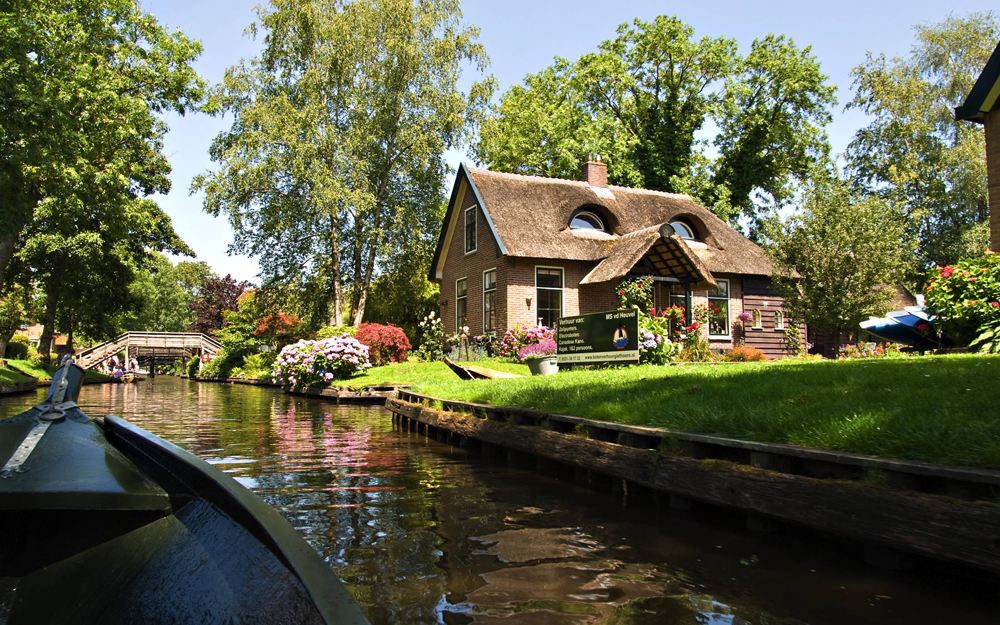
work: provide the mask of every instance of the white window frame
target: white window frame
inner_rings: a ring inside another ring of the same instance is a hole
[[[709,335],[709,339],[731,339],[732,336],[731,323],[732,325],[731,304],[732,295],[731,290],[731,281],[728,279],[717,279],[717,283],[725,282],[727,286],[726,306],[727,318],[726,324],[727,334],[711,334],[711,322],[708,323]],[[710,307],[712,298],[709,294],[711,290],[706,290],[706,302]],[[723,299],[717,297],[713,299]]]
[[[474,205],[464,210],[464,226],[463,230],[465,255],[469,255],[474,253],[477,251],[478,243],[478,218],[477,205]],[[471,211],[473,218],[473,245],[472,249],[468,249],[469,217]]]
[[[495,320],[497,316],[496,303],[496,293],[498,292],[496,272],[496,267],[483,271],[483,312],[482,317],[484,334],[492,334],[496,333],[496,329],[487,329],[487,316],[486,309],[487,293],[494,293],[493,312],[492,310]],[[494,279],[493,288],[489,292],[486,288],[486,273],[494,272]]]
[[[782,310],[776,310],[775,315],[775,320],[774,331],[784,331],[785,327],[785,323],[784,314]]]
[[[533,270],[534,280],[533,305],[533,320],[536,325],[539,319],[538,308],[538,288],[537,273],[538,269],[547,269],[560,271],[562,277],[561,282],[562,286],[559,290],[560,292],[560,309],[562,316],[566,316],[565,303],[565,292],[566,286],[565,267],[553,266],[535,265]],[[541,287],[547,290],[557,290],[550,287]]]
[[[460,299],[465,300],[466,316],[468,318],[468,281],[466,276],[455,280],[455,320],[456,324],[455,329],[455,333],[460,333],[463,326],[459,322],[459,318],[458,313],[459,307],[458,303]],[[466,283],[465,295],[460,297],[458,289],[458,283],[464,280]]]

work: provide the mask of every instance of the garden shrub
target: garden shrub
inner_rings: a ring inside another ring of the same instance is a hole
[[[634,278],[626,280],[618,284],[617,289],[620,310],[628,310],[637,306],[640,310],[649,310],[653,304],[653,291],[654,281],[649,277],[645,278]]]
[[[216,353],[214,358],[203,366],[199,375],[200,378],[221,379],[226,379],[233,376],[233,371],[242,364],[242,354],[224,347]]]
[[[447,337],[445,342],[448,355],[453,359],[467,361],[481,361],[497,356],[500,340],[493,334],[487,334],[471,337],[464,335],[468,343],[468,353],[464,349],[462,343],[463,334],[456,333]]]
[[[341,325],[339,326],[323,326],[317,333],[316,338],[319,340],[344,336],[354,337],[358,329],[354,326],[348,325]]]
[[[939,317],[935,324],[953,340],[962,345],[967,345],[992,324],[1000,318],[1000,256],[988,249],[983,255],[963,260],[953,266],[937,268],[931,271],[925,293],[927,308]]]
[[[838,348],[838,360],[848,359],[869,358],[896,358],[904,356],[898,344],[892,343],[861,342],[856,345],[845,345]]]
[[[670,333],[678,316],[673,309],[668,309],[658,316],[655,309],[650,309],[648,314],[644,314],[641,310],[637,310],[639,318],[639,336],[640,364],[651,364],[664,365],[674,360],[680,351],[680,345],[670,340]]]
[[[274,351],[269,351],[249,355],[245,357],[241,370],[246,378],[257,379],[269,379],[274,363],[278,356],[278,352]]]
[[[273,379],[287,386],[303,386],[328,384],[335,379],[346,379],[371,367],[368,347],[352,337],[342,336],[319,340],[301,340],[282,349],[275,361],[271,374]]]
[[[724,355],[724,360],[731,362],[757,362],[767,360],[762,351],[756,348],[744,345],[738,345]]]
[[[410,343],[402,329],[391,324],[362,323],[358,327],[354,338],[368,347],[370,359],[375,366],[382,366],[394,362],[404,362],[411,347]]]
[[[187,362],[186,367],[187,374],[189,378],[195,378],[198,374],[199,360],[200,360],[199,356],[195,355]]]
[[[555,331],[545,326],[537,326],[529,323],[525,323],[506,332],[499,342],[497,352],[501,357],[517,361],[519,352],[525,347],[538,344],[545,339],[555,339]]]
[[[679,356],[679,360],[690,362],[707,362],[714,358],[708,342],[701,330],[706,326],[709,316],[709,308],[705,305],[699,305],[694,308],[692,324],[682,328],[683,333],[683,348]]]
[[[422,333],[419,347],[413,354],[420,359],[426,361],[438,361],[444,359],[444,352],[443,348],[444,338],[443,322],[432,310],[418,325]]]
[[[27,336],[15,334],[7,344],[4,357],[11,359],[27,359],[30,346],[30,344]]]
[[[303,325],[297,316],[293,314],[287,315],[281,312],[266,315],[258,320],[258,324],[254,331],[254,336],[264,341],[275,349],[279,349],[290,343],[302,339],[305,335]]]

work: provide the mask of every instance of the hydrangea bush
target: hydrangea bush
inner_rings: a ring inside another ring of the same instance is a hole
[[[346,379],[371,367],[368,348],[352,337],[345,335],[319,340],[301,340],[282,349],[274,364],[271,377],[282,384],[295,387],[327,384],[336,379]]]
[[[497,348],[498,353],[501,357],[518,360],[520,351],[525,347],[539,344],[545,339],[555,340],[555,332],[550,328],[544,325],[538,326],[527,323],[507,331],[501,339]]]

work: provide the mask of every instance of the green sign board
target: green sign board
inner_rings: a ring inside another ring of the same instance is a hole
[[[605,363],[634,364],[639,362],[638,319],[638,311],[634,310],[618,311],[560,318],[558,322],[557,345],[557,362],[561,365],[601,364]]]

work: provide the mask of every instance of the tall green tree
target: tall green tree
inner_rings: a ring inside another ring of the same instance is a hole
[[[184,114],[202,98],[203,83],[190,65],[201,51],[200,44],[161,26],[133,0],[12,0],[0,12],[0,192],[5,202],[0,221],[0,285],[7,280],[12,259],[18,259],[46,292],[45,338],[51,337],[62,306],[88,307],[79,303],[84,295],[102,293],[102,307],[90,306],[93,324],[123,305],[121,294],[150,249],[191,253],[174,232],[168,216],[147,196],[168,191],[170,166],[162,152],[162,139],[167,128],[158,113],[169,110]]]
[[[195,315],[191,307],[196,300],[198,292],[206,280],[213,275],[207,264],[200,262],[181,261],[175,266],[165,255],[154,253],[146,266],[136,274],[136,278],[129,287],[130,294],[137,303],[136,307],[128,311],[122,323],[123,329],[128,330],[171,332],[184,332],[195,322]]]
[[[954,121],[954,108],[963,103],[1000,37],[1000,20],[994,12],[985,12],[961,17],[951,16],[939,23],[914,26],[916,38],[909,56],[889,59],[883,54],[868,54],[865,61],[853,69],[855,96],[848,108],[860,110],[872,118],[872,123],[858,131],[846,151],[849,172],[858,190],[889,200],[902,207],[907,217],[906,238],[917,243],[917,253],[909,275],[921,281],[927,266],[948,264],[982,252],[988,238],[988,208],[984,137],[981,127],[972,123]]]
[[[817,172],[809,185],[803,190],[803,209],[788,218],[774,234],[774,244],[768,248],[778,270],[772,280],[794,319],[805,321],[812,330],[836,333],[857,329],[859,323],[870,316],[884,314],[893,298],[911,252],[901,241],[905,224],[905,216],[885,200],[874,196],[856,197],[847,182],[827,172]]]
[[[464,142],[482,114],[493,89],[493,79],[473,83],[468,93],[460,92],[457,85],[466,62],[482,71],[488,62],[476,28],[462,25],[458,0],[276,0],[262,9],[250,33],[265,32],[262,55],[228,70],[224,82],[212,99],[215,110],[233,114],[233,126],[215,139],[210,153],[219,168],[197,178],[192,188],[206,191],[205,210],[214,215],[226,214],[236,233],[231,250],[260,258],[264,289],[269,291],[284,285],[311,285],[331,325],[341,325],[348,303],[356,324],[364,317],[370,284],[378,272],[393,223],[410,213],[438,209],[446,170],[442,152]]]
[[[790,200],[794,183],[828,155],[828,144],[823,129],[831,119],[830,108],[835,102],[834,91],[809,48],[800,49],[788,38],[772,35],[754,41],[746,58],[739,54],[734,40],[721,37],[696,39],[692,28],[676,17],[660,16],[651,22],[636,21],[619,26],[617,38],[600,43],[596,52],[585,54],[576,63],[558,57],[553,66],[530,76],[504,94],[493,116],[484,124],[473,153],[478,160],[500,170],[576,179],[581,162],[597,151],[609,165],[609,181],[614,184],[693,194],[717,213],[734,224],[742,214],[756,227],[761,204],[775,206]],[[697,140],[696,133],[711,119],[720,129],[712,142]]]

